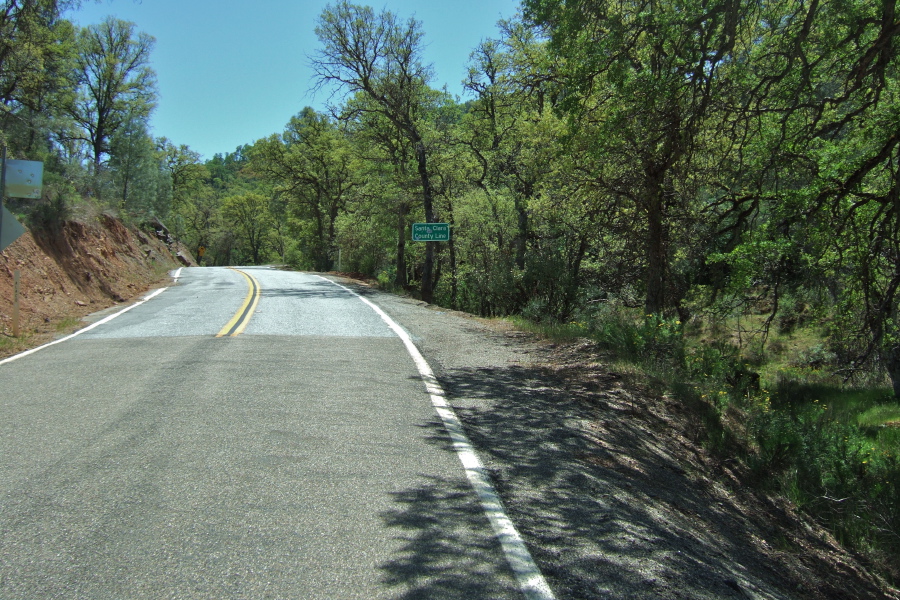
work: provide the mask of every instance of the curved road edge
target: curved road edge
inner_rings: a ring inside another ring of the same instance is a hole
[[[555,600],[553,593],[512,521],[506,513],[501,500],[472,444],[465,433],[462,423],[446,399],[446,394],[428,363],[413,342],[409,334],[380,307],[352,290],[329,279],[318,276],[322,279],[353,295],[372,309],[401,340],[412,358],[424,383],[433,405],[452,441],[470,484],[477,495],[484,511],[501,545],[508,563],[516,578],[523,593],[528,600]]]

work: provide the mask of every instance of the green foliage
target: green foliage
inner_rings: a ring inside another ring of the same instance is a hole
[[[76,55],[74,48],[74,29],[71,23],[61,18],[62,13],[71,3],[54,0],[26,0],[18,2],[4,2],[0,11],[0,99],[4,108],[0,119],[5,130],[10,124],[7,116],[13,112],[33,124],[41,120],[41,116],[57,115],[59,110],[71,100],[71,90],[70,71]]]
[[[203,192],[204,182],[209,179],[209,172],[200,161],[200,156],[185,145],[176,146],[163,137],[156,140],[158,157],[161,167],[161,176],[166,185],[166,192],[170,199],[171,208],[176,210],[190,201],[191,197]]]
[[[864,412],[857,417],[857,421],[860,426],[866,428],[889,427],[900,427],[900,404],[893,403],[874,407]]]
[[[356,5],[344,0],[324,8],[314,29],[322,46],[312,63],[320,86],[338,85],[345,94],[355,95],[361,101],[353,105],[348,118],[353,118],[360,114],[389,125],[395,135],[383,140],[382,149],[396,154],[396,142],[413,152],[425,222],[435,222],[435,194],[430,167],[431,150],[426,143],[427,127],[425,120],[435,107],[435,102],[441,95],[427,87],[432,70],[422,62],[423,38],[421,23],[413,18],[402,21],[386,9],[377,14],[371,7]],[[426,243],[421,273],[421,298],[428,302],[432,300],[437,281],[434,267],[435,243]],[[398,263],[402,263],[404,251],[398,243]],[[398,264],[398,274],[405,272],[405,265]],[[400,231],[404,230],[405,222],[401,222]]]
[[[380,288],[389,291],[397,291],[394,285],[396,278],[395,267],[389,267],[378,272],[376,278]]]
[[[474,190],[465,195],[455,199],[453,232],[457,264],[457,297],[456,306],[461,309],[486,316],[505,316],[518,309],[519,284],[516,279],[521,279],[521,273],[516,271],[512,251],[507,241],[515,229],[515,216],[513,203],[507,195]],[[446,302],[450,294],[449,282],[445,279],[436,297]]]
[[[255,265],[264,264],[268,259],[267,245],[272,226],[272,219],[268,209],[270,201],[264,196],[257,193],[247,193],[226,197],[222,205],[222,214],[226,223],[233,231],[238,242],[230,251],[235,253],[240,262],[249,262]]]
[[[113,208],[129,220],[156,216],[208,266],[279,260],[299,269],[350,271],[374,276],[382,286],[481,315],[524,319],[534,331],[562,339],[586,335],[668,388],[696,419],[695,437],[714,451],[739,455],[763,484],[783,491],[853,545],[879,552],[897,551],[897,407],[900,390],[900,176],[900,92],[896,18],[893,3],[864,0],[843,3],[731,0],[639,6],[606,1],[525,0],[524,17],[499,23],[499,36],[473,49],[462,102],[428,86],[432,73],[421,60],[426,36],[419,21],[343,1],[327,6],[315,25],[322,47],[313,59],[319,86],[335,91],[329,115],[305,108],[281,132],[202,162],[197,153],[146,132],[156,95],[148,58],[154,40],[115,18],[81,29],[60,18],[61,2],[30,0],[6,4],[0,14],[0,138],[12,157],[45,161],[45,198],[15,206],[36,227],[55,228],[72,215]],[[411,243],[411,222],[450,222],[450,243]]]
[[[584,325],[578,322],[564,323],[546,323],[536,322],[524,316],[508,316],[508,320],[514,324],[518,330],[519,329],[533,333],[545,338],[558,342],[570,341],[586,337],[588,333]]]
[[[63,223],[71,216],[72,208],[78,198],[77,192],[72,184],[64,180],[56,174],[51,171],[44,175],[44,191],[43,198],[39,201],[32,201],[22,207],[28,210],[28,224],[30,228],[55,232],[60,230]]]
[[[110,138],[131,119],[147,118],[155,105],[155,74],[149,66],[150,56],[155,40],[147,34],[134,32],[135,24],[109,17],[102,23],[84,28],[77,35],[78,56],[76,62],[77,81],[81,85],[78,96],[67,112],[80,129],[79,138],[88,143],[95,168],[99,170],[103,156],[110,151],[109,144]]]
[[[285,254],[285,261],[287,265],[294,269],[301,270],[309,269],[312,266],[306,258],[296,242],[292,242],[288,244]]]
[[[114,197],[118,199],[119,207],[135,215],[153,215],[163,219],[168,216],[170,207],[169,186],[162,178],[166,175],[160,168],[160,158],[153,139],[148,133],[146,124],[141,118],[131,118],[123,123],[111,137],[109,145],[110,153],[109,166],[112,172],[112,182],[115,187]]]
[[[852,390],[846,403],[858,407],[850,410],[844,404],[845,393],[830,392],[830,400],[807,399],[818,395],[816,389],[795,384],[776,390],[774,403],[764,396],[751,410],[750,430],[756,442],[756,452],[748,457],[748,464],[761,482],[774,489],[787,493],[792,500],[809,514],[829,526],[840,542],[869,553],[883,563],[897,569],[896,558],[900,545],[896,535],[900,528],[900,509],[896,502],[900,480],[900,438],[892,429],[876,430],[856,424],[851,417],[872,400],[860,402]],[[859,415],[860,423],[897,408],[875,406]],[[786,409],[777,409],[774,404],[788,405]]]
[[[272,136],[255,144],[249,152],[251,169],[273,185],[275,194],[282,197],[283,221],[290,226],[304,253],[311,261],[311,267],[320,271],[330,271],[336,259],[337,223],[358,183],[358,169],[348,141],[345,135],[332,120],[310,108],[306,108],[298,115],[292,118],[281,136]]]
[[[736,346],[719,341],[708,342],[695,335],[687,336],[681,322],[653,315],[642,316],[637,310],[603,305],[582,321],[558,327],[528,324],[526,329],[558,338],[573,334],[593,339],[616,359],[636,366],[683,404],[695,422],[695,439],[725,458],[743,460],[752,478],[764,489],[784,494],[811,517],[830,528],[840,542],[865,553],[885,569],[897,572],[900,547],[900,506],[897,501],[900,490],[900,407],[885,388],[855,388],[783,378],[770,390],[760,386],[760,379],[747,365]]]
[[[687,350],[683,333],[683,324],[677,319],[650,314],[641,316],[636,310],[602,307],[592,314],[587,324],[589,335],[603,347],[616,353],[617,357],[650,367],[654,366],[668,368],[672,366],[681,369],[685,362]]]

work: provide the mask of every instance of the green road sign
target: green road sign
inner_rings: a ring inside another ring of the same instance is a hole
[[[442,242],[446,242],[450,240],[450,225],[447,223],[414,223],[412,226],[412,241],[422,241],[426,242],[431,241]]]

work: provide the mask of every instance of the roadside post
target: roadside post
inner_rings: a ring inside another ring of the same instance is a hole
[[[6,183],[5,185],[6,173],[6,146],[4,142],[2,149],[2,162],[0,162],[0,252],[5,248],[3,241],[3,232],[4,230],[3,225],[5,208],[3,204],[5,193]]]
[[[18,338],[20,334],[19,297],[20,285],[20,270],[14,270],[14,299],[12,321],[12,325],[13,337]]]

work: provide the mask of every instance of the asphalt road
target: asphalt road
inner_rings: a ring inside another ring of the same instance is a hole
[[[521,590],[403,341],[361,299],[317,276],[262,268],[241,269],[260,284],[258,303],[239,335],[217,337],[248,301],[249,278],[234,269],[185,269],[178,283],[145,303],[78,336],[0,366],[0,595],[1,599],[86,598],[324,598],[523,598]]]

